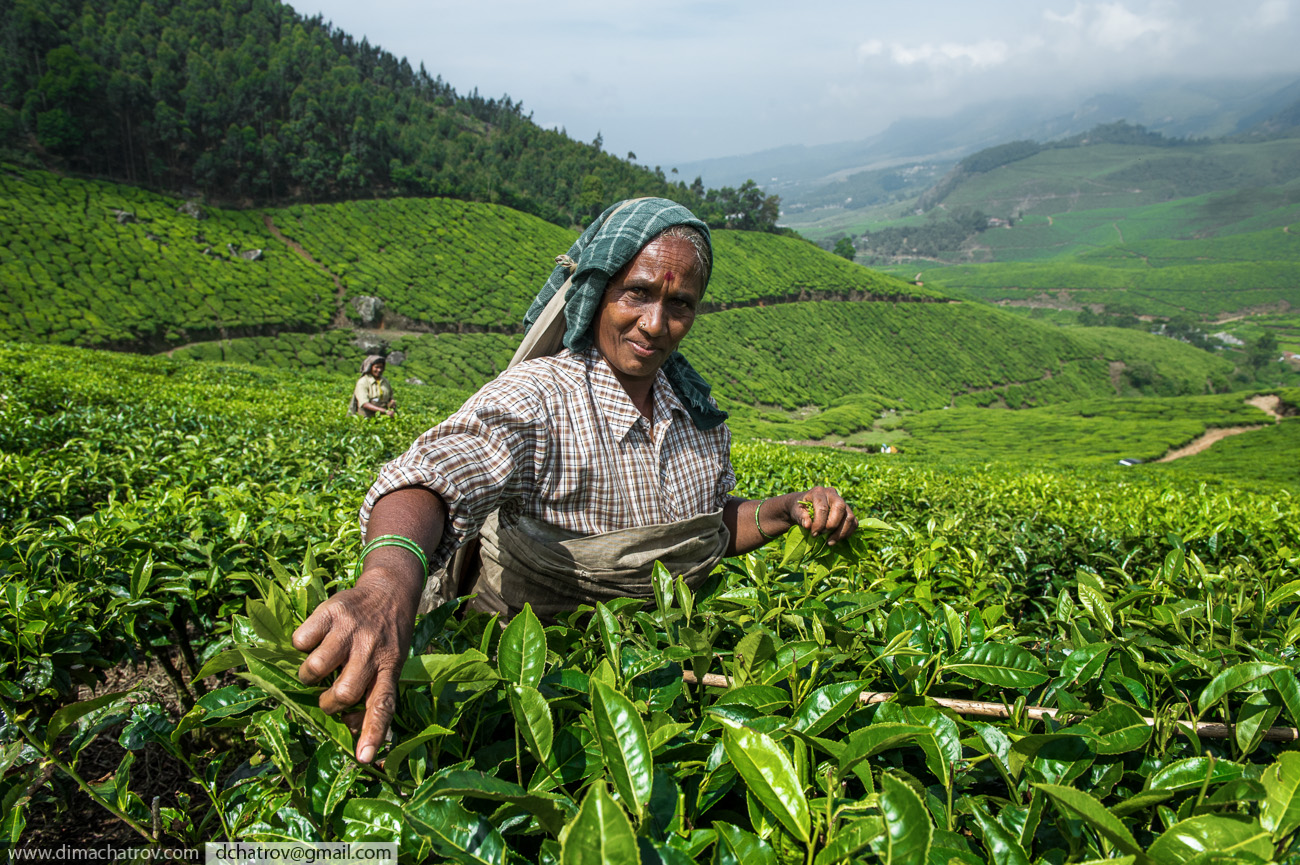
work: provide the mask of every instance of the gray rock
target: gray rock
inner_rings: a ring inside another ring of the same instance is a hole
[[[352,344],[359,348],[365,355],[378,354],[384,354],[387,350],[387,341],[377,335],[360,333],[353,339]]]
[[[196,202],[192,201],[187,201],[176,207],[176,212],[185,215],[189,216],[197,220],[207,219],[206,214]]]
[[[352,299],[352,303],[364,326],[375,326],[383,321],[384,302],[381,298],[370,296],[359,296]]]
[[[414,377],[409,377],[405,379],[405,383],[411,385],[423,385],[426,383],[424,381],[418,378]]]
[[[139,221],[133,212],[118,209],[114,209],[113,212],[117,223],[122,225],[135,223]]]
[[[260,248],[256,249],[247,250],[237,253],[239,258],[249,261],[260,261],[263,257],[263,250]]]
[[[402,365],[406,359],[406,353],[402,351],[392,351],[387,356],[387,362],[391,365]]]

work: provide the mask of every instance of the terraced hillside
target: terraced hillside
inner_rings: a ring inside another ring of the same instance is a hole
[[[408,199],[295,207],[266,214],[284,234],[297,242],[340,279],[346,298],[381,296],[391,320],[402,326],[445,332],[487,330],[516,333],[531,301],[553,266],[554,256],[567,251],[577,234],[506,208],[442,199]],[[714,230],[715,274],[705,299],[705,310],[796,298],[813,293],[820,296],[935,298],[938,293],[856,267],[803,241],[789,237],[751,232]]]
[[[391,353],[393,378],[472,390],[504,368],[517,344],[523,311],[574,233],[507,208],[442,199],[371,201],[237,212],[186,208],[183,202],[130,189],[14,169],[0,173],[4,233],[13,240],[1,254],[2,338],[170,352],[179,357],[355,375],[360,357],[375,350]],[[1233,364],[1177,342],[1131,331],[1059,329],[978,304],[950,303],[936,291],[879,274],[789,237],[718,230],[715,277],[686,353],[712,382],[742,436],[813,439],[859,434],[890,409],[920,410],[963,405],[1021,407],[1119,395],[1198,394],[1227,388]]]
[[[243,211],[208,208],[178,212],[186,202],[124,186],[64,178],[6,165],[0,174],[0,316],[0,338],[106,347],[157,349],[206,339],[322,330],[356,310],[349,300],[361,296],[382,298],[390,325],[435,332],[474,330],[517,331],[525,309],[552,268],[554,256],[567,250],[576,233],[505,207],[443,199],[406,199]],[[715,306],[777,301],[808,295],[934,298],[936,293],[864,270],[792,237],[716,231],[718,274],[706,299]]]
[[[278,330],[317,330],[328,326],[336,307],[333,280],[274,242],[256,212],[199,210],[202,219],[176,212],[181,201],[114,184],[60,178],[50,173],[5,167],[0,170],[0,316],[0,337],[27,341],[125,348],[158,348],[187,341]],[[260,260],[248,261],[233,252],[264,249]]]

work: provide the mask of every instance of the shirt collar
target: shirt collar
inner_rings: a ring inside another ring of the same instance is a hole
[[[610,428],[616,437],[622,441],[643,417],[596,348],[592,347],[582,353],[588,371],[593,393],[601,405]],[[652,391],[654,417],[656,423],[672,419],[675,413],[686,413],[685,409],[661,368],[657,373]]]

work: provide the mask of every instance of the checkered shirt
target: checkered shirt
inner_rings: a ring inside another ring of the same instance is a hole
[[[723,507],[736,483],[730,460],[731,434],[725,423],[705,432],[697,429],[661,370],[653,386],[653,426],[643,418],[595,348],[577,354],[568,350],[514,366],[489,383],[442,423],[420,436],[407,453],[386,465],[367,495],[360,516],[363,535],[373,506],[381,496],[403,487],[424,486],[440,496],[450,515],[440,545],[430,559],[431,571],[442,567],[458,545],[476,534],[487,516],[499,507],[502,525],[510,525],[522,514],[582,535],[679,521]]]

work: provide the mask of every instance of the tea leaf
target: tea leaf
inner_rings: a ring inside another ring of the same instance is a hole
[[[1178,822],[1163,833],[1152,843],[1148,851],[1151,860],[1161,864],[1189,862],[1200,857],[1206,851],[1212,851],[1230,862],[1235,856],[1250,855],[1261,861],[1271,861],[1273,857],[1273,845],[1269,832],[1252,819],[1237,815],[1203,814]]]
[[[941,669],[996,686],[1019,688],[1032,688],[1045,683],[1050,678],[1037,658],[1021,647],[1012,644],[982,643],[965,650],[944,663]]]
[[[593,681],[592,712],[597,740],[606,768],[619,794],[639,818],[651,796],[653,785],[653,756],[642,719],[630,700],[601,681]]]
[[[757,800],[775,816],[785,829],[805,844],[809,843],[811,818],[806,798],[789,757],[779,744],[765,734],[731,722],[724,722],[726,726],[723,739],[728,758]]]
[[[1289,668],[1279,665],[1256,662],[1245,662],[1226,669],[1214,677],[1198,697],[1198,714],[1202,715],[1215,703],[1231,692],[1258,679],[1277,673],[1291,672]]]
[[[560,865],[616,865],[641,862],[636,836],[626,814],[608,794],[603,784],[597,783],[590,788],[574,820],[565,827],[559,838],[561,848]]]
[[[554,735],[554,724],[550,709],[545,699],[536,688],[516,685],[509,685],[507,695],[513,716],[530,750],[538,762],[545,765],[549,762]]]
[[[1098,801],[1086,793],[1072,788],[1049,784],[1036,784],[1035,788],[1047,794],[1058,809],[1068,817],[1082,820],[1124,853],[1135,856],[1139,863],[1149,861],[1127,827]]]
[[[881,776],[880,807],[888,837],[887,842],[886,862],[892,865],[923,865],[928,862],[933,833],[933,827],[929,814],[917,793],[905,782],[887,772]]]
[[[513,618],[502,634],[498,652],[498,668],[503,679],[514,684],[535,688],[540,683],[546,660],[546,640],[544,631],[530,604],[526,603],[522,611]]]

